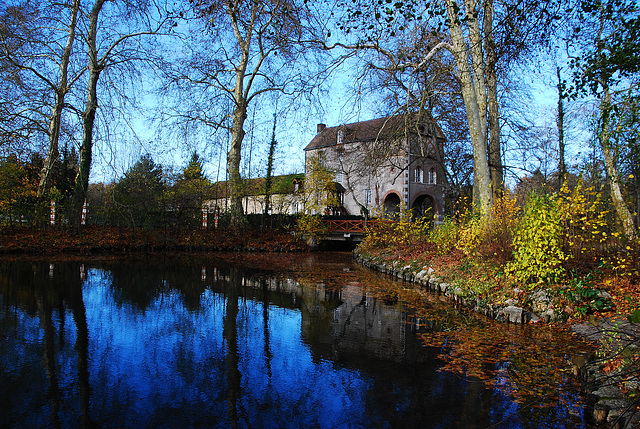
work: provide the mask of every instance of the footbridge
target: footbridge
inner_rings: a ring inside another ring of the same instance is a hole
[[[313,248],[332,243],[338,244],[340,243],[347,244],[351,243],[355,245],[361,242],[367,232],[368,228],[381,223],[388,223],[393,221],[376,219],[372,220],[347,220],[323,219],[322,222],[324,232],[320,238],[314,237],[307,237],[307,242]]]

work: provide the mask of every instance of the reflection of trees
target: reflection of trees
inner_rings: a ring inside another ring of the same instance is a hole
[[[172,289],[180,292],[186,307],[191,310],[197,310],[200,306],[200,297],[205,288],[202,281],[200,268],[196,264],[186,263],[182,264],[168,263],[161,259],[150,259],[146,258],[111,264],[106,264],[102,266],[110,272],[113,289],[118,292],[114,299],[121,304],[130,302],[140,309],[147,309],[154,300],[158,298],[164,293]]]
[[[49,394],[51,406],[51,413],[50,420],[53,427],[58,428],[60,425],[58,414],[60,407],[60,395],[58,379],[55,362],[56,362],[55,349],[55,330],[52,319],[52,311],[50,303],[40,300],[40,310],[39,314],[41,327],[44,333],[44,353],[43,360],[49,384]]]
[[[26,309],[27,313],[38,315],[43,333],[43,364],[49,384],[48,396],[51,408],[50,424],[54,427],[61,427],[59,415],[61,407],[61,401],[65,394],[61,389],[58,367],[56,363],[58,355],[63,352],[57,350],[54,317],[56,311],[59,319],[59,339],[60,349],[64,349],[66,308],[71,310],[76,328],[76,342],[75,349],[77,356],[78,386],[82,426],[86,427],[92,424],[89,414],[90,390],[88,364],[88,348],[89,334],[86,319],[82,288],[81,263],[66,263],[59,266],[42,262],[33,263],[13,263],[3,264],[0,269],[0,292],[5,297],[7,305]]]
[[[180,425],[180,421],[205,426],[214,420],[230,426],[295,426],[321,420],[334,404],[341,414],[335,425],[368,422],[371,426],[414,427],[446,426],[451,427],[486,427],[513,413],[515,421],[547,421],[557,412],[514,405],[509,396],[517,387],[523,401],[544,401],[555,379],[528,374],[530,367],[537,373],[554,365],[561,367],[557,351],[539,345],[553,340],[553,335],[538,337],[511,325],[494,325],[439,302],[437,296],[412,298],[399,289],[389,293],[389,281],[355,270],[347,263],[328,264],[330,272],[323,280],[321,271],[308,270],[300,282],[262,270],[247,270],[211,259],[172,263],[159,260],[137,264],[131,261],[119,268],[113,263],[100,263],[105,268],[113,267],[116,273],[103,273],[102,281],[118,278],[117,288],[96,288],[98,272],[93,270],[83,296],[79,264],[55,265],[51,280],[48,264],[13,264],[0,266],[0,290],[7,305],[14,305],[38,318],[37,362],[28,368],[39,371],[41,379],[32,385],[49,386],[49,396],[38,392],[34,403],[47,401],[51,427],[64,426],[68,419],[70,395],[75,404],[71,412],[89,426],[89,397],[95,396],[91,409],[95,418],[108,419],[110,426],[129,422],[132,415],[141,426]],[[73,315],[75,332],[74,344],[64,347],[65,316]],[[78,374],[69,396],[68,365]],[[568,394],[557,393],[565,401],[576,399]],[[450,374],[458,367],[465,377]],[[539,392],[530,390],[538,382]],[[88,384],[91,369],[93,385]],[[424,335],[416,339],[414,331]]]
[[[238,424],[238,415],[237,408],[240,392],[241,375],[238,366],[237,320],[239,311],[238,298],[238,289],[241,284],[242,276],[238,268],[231,268],[229,274],[229,286],[227,290],[227,297],[225,314],[224,319],[223,337],[227,345],[227,354],[226,358],[227,366],[227,394],[228,416],[232,427],[236,428]]]

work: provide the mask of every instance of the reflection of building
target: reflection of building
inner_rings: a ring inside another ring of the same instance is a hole
[[[296,214],[302,211],[302,186],[304,179],[304,174],[292,174],[272,177],[272,181],[270,195],[270,214]],[[265,200],[266,178],[257,178],[244,180],[243,185],[243,196],[242,200],[243,212],[246,214],[263,214],[265,207]],[[230,207],[230,188],[228,182],[216,182],[213,191],[214,198],[205,202],[204,205],[211,212],[217,209],[225,212]]]
[[[367,356],[379,361],[397,362],[421,362],[429,358],[418,338],[407,332],[416,327],[407,322],[406,311],[401,303],[386,304],[383,300],[364,292],[359,285],[349,284],[339,287],[329,287],[321,283],[315,284],[287,279],[239,277],[233,280],[225,270],[216,270],[216,274],[212,285],[213,290],[223,292],[228,284],[238,282],[241,287],[240,295],[247,299],[257,299],[264,302],[271,302],[281,307],[301,310],[301,332],[303,338],[317,358],[340,360],[358,359]]]
[[[414,121],[407,123],[402,115],[330,127],[318,123],[317,134],[305,148],[307,167],[312,157],[320,157],[335,174],[336,187],[344,194],[339,196],[342,206],[341,210],[347,214],[360,214],[372,209],[389,213],[398,211],[400,203],[421,213],[430,208],[437,217],[444,214],[444,172],[442,164],[444,135],[438,126],[432,121]]]
[[[360,286],[348,284],[340,289],[338,304],[328,308],[312,301],[305,301],[303,306],[302,329],[303,338],[307,339],[314,353],[319,357],[342,360],[357,359],[368,356],[380,361],[397,362],[420,362],[426,359],[427,355],[420,342],[414,335],[406,333],[412,328],[406,319],[406,312],[402,305],[397,303],[391,305],[378,298],[365,293]],[[323,324],[319,319],[325,319]],[[324,325],[324,330],[318,327]]]

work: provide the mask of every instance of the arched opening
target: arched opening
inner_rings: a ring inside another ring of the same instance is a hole
[[[399,196],[395,193],[391,193],[387,195],[383,203],[385,213],[391,215],[400,212],[400,205],[401,201]]]
[[[430,196],[425,194],[419,196],[415,199],[411,208],[414,218],[426,218],[433,221],[436,208],[435,206],[434,199]]]

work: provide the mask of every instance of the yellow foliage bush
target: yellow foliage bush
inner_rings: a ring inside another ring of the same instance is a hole
[[[328,227],[322,220],[320,215],[302,214],[297,221],[297,230],[303,234],[307,234],[317,238],[321,238],[328,233]]]
[[[431,232],[430,240],[438,246],[439,253],[443,254],[459,248],[468,256],[497,256],[497,252],[510,254],[512,250],[511,244],[512,234],[519,217],[519,209],[516,203],[516,198],[507,192],[495,201],[488,216],[475,215],[468,211],[463,213],[459,216],[461,220],[457,223],[452,219],[448,218]]]
[[[456,249],[460,236],[460,225],[453,219],[447,216],[442,224],[438,225],[430,232],[429,239],[431,242],[437,246],[438,253],[442,255],[449,253]]]
[[[592,187],[584,188],[583,182],[579,181],[572,192],[565,183],[554,198],[557,202],[558,215],[562,226],[563,238],[563,246],[567,254],[572,258],[578,258],[582,256],[597,256],[603,248],[604,244],[611,233],[611,229],[606,217],[608,213],[604,206],[601,193],[597,193]]]
[[[387,246],[404,247],[426,242],[428,233],[431,228],[431,223],[428,217],[414,218],[412,211],[401,205],[399,212],[392,215],[379,216],[383,220],[372,221],[368,227],[364,243],[365,246],[385,247]],[[384,220],[385,216],[388,220]]]
[[[562,226],[558,212],[558,202],[554,197],[545,195],[531,194],[527,201],[522,218],[514,231],[513,241],[514,249],[514,260],[507,263],[506,272],[510,274],[520,283],[527,284],[546,282],[557,282],[564,276],[565,270],[562,264],[567,260],[567,256],[562,249]]]

